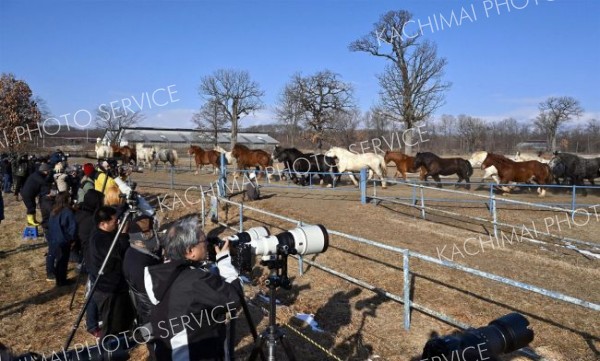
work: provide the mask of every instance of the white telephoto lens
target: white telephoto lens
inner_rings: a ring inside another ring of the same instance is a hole
[[[329,241],[326,229],[320,225],[312,225],[310,226],[306,226],[293,229],[289,231],[294,236],[295,247],[297,251],[297,254],[302,255],[319,253],[323,252],[327,249]]]

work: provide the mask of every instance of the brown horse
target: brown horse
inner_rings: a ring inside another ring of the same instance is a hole
[[[199,146],[191,145],[188,151],[188,155],[194,155],[196,166],[196,170],[195,174],[198,174],[199,170],[204,165],[213,165],[213,173],[216,175],[220,165],[220,153],[214,150],[210,150],[206,151]]]
[[[272,165],[272,159],[270,155],[266,152],[262,150],[252,150],[245,146],[240,144],[236,144],[232,150],[232,156],[236,159],[237,163],[238,169],[242,170],[246,169],[250,167],[258,167],[262,170],[266,172],[266,168]],[[267,178],[270,178],[270,176],[267,172]]]
[[[405,182],[407,178],[405,173],[415,173],[420,172],[420,177],[423,177],[426,170],[422,167],[418,168],[414,167],[414,160],[415,158],[398,151],[386,151],[384,158],[385,163],[388,164],[391,160],[396,166],[397,170],[394,177],[399,177],[401,174]]]
[[[132,160],[137,161],[137,156],[135,150],[131,148],[128,146],[119,147],[118,145],[111,145],[111,147],[113,151],[113,156],[117,158],[120,158],[123,164],[127,164]]]
[[[549,165],[534,160],[530,161],[516,162],[498,154],[489,153],[481,165],[482,170],[493,165],[497,168],[501,184],[508,184],[509,182],[526,183],[534,182],[540,185],[552,184],[552,174]],[[545,197],[545,189],[542,187],[538,187],[537,191],[540,197]],[[503,186],[502,190],[506,192],[510,192],[510,190]]]

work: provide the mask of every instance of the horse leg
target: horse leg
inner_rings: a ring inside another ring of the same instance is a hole
[[[351,180],[355,186],[355,187],[359,187],[357,186],[359,185],[352,171],[349,171],[348,174]]]
[[[441,180],[439,176],[440,175],[432,175],[432,178],[436,181],[437,185],[438,188],[442,188]]]

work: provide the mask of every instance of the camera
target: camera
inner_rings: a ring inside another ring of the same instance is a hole
[[[469,329],[460,334],[448,336],[442,338],[436,337],[428,341],[423,350],[422,361],[437,361],[456,359],[463,361],[490,360],[499,360],[498,356],[503,354],[512,352],[528,345],[533,340],[534,335],[533,331],[527,328],[529,322],[523,315],[516,313],[510,313],[491,322],[487,326],[475,329]]]
[[[120,191],[124,196],[126,200],[128,205],[132,207],[138,207],[142,214],[153,217],[156,213],[153,207],[147,202],[145,198],[138,194],[135,190],[136,185],[134,182],[131,187],[127,184],[119,177],[115,177],[114,180],[118,186]]]
[[[322,225],[312,225],[297,228],[283,232],[277,235],[270,235],[267,227],[255,227],[227,238],[230,244],[232,263],[240,272],[251,272],[253,264],[253,256],[260,256],[263,262],[276,260],[279,256],[285,256],[297,254],[301,255],[305,255],[325,252],[329,245],[329,236],[326,228]],[[208,238],[208,243],[222,247],[224,242],[217,238]]]

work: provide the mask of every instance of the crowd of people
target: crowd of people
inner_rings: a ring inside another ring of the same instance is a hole
[[[237,271],[232,265],[227,241],[221,248],[215,246],[216,262],[208,262],[208,242],[195,213],[171,224],[160,238],[153,215],[138,214],[129,218],[125,217],[129,206],[122,198],[114,178],[124,175],[114,162],[104,161],[96,165],[87,163],[80,167],[68,167],[65,159],[40,161],[25,155],[17,157],[18,163],[1,161],[5,193],[13,191],[6,184],[8,177],[15,180],[15,199],[20,196],[26,208],[27,224],[34,227],[42,226],[48,246],[46,261],[46,277],[59,288],[75,282],[67,277],[69,260],[77,263],[76,270],[88,275],[86,296],[91,298],[86,310],[86,330],[99,339],[133,330],[142,325],[151,332],[151,341],[147,343],[150,360],[230,360],[233,354],[233,343],[226,336],[232,327],[242,295],[242,290]],[[26,173],[20,172],[19,161],[27,165]],[[36,213],[40,208],[41,222],[37,222]],[[89,296],[93,283],[97,283],[94,293]],[[202,322],[203,314],[208,317]]]

